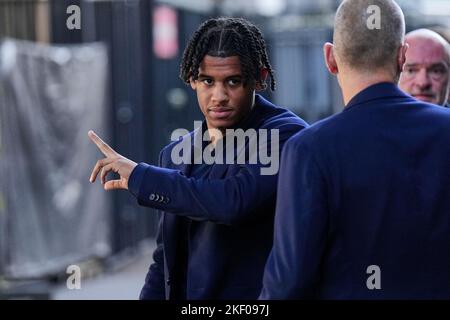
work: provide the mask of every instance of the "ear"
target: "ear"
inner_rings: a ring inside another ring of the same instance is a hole
[[[332,43],[326,42],[323,47],[323,51],[324,55],[325,63],[329,72],[334,75],[335,75],[339,72],[334,53],[334,46]]]
[[[398,50],[397,57],[397,64],[399,69],[398,72],[402,72],[406,59],[406,53],[409,47],[409,45],[408,43],[404,43]]]
[[[197,87],[197,81],[192,79],[192,77],[190,77],[189,80],[190,85],[193,90],[195,91]]]
[[[260,72],[260,81],[257,81],[255,87],[256,90],[263,90],[267,87],[265,86],[264,85],[266,80],[268,76],[268,70],[266,68],[262,68]]]

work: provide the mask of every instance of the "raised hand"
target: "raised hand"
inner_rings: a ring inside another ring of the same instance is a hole
[[[90,179],[91,183],[95,182],[97,175],[101,170],[100,178],[105,190],[122,189],[128,190],[128,180],[133,170],[138,164],[122,156],[115,151],[91,130],[88,133],[89,138],[94,142],[99,149],[105,156],[105,158],[98,160],[91,174]],[[120,174],[120,179],[114,180],[106,181],[106,176],[111,171]]]

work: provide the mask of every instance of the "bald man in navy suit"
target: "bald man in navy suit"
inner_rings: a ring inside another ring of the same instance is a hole
[[[317,123],[295,135],[287,142],[283,151],[278,187],[273,249],[266,265],[260,299],[421,299],[450,298],[450,114],[448,109],[416,100],[397,88],[398,78],[404,64],[407,47],[404,40],[405,23],[402,11],[393,0],[344,0],[336,14],[333,44],[324,44],[325,59],[329,71],[337,76],[343,94],[345,110]],[[381,19],[377,29],[377,18]]]

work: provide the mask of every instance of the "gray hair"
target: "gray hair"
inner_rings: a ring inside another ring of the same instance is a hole
[[[396,75],[400,72],[397,68],[397,53],[400,46],[404,43],[405,31],[405,22],[403,12],[394,0],[344,0],[338,8],[335,18],[333,41],[338,56],[343,63],[356,70],[361,71],[368,71],[383,69],[387,68]],[[380,14],[380,21],[379,28],[369,28],[368,23],[371,14],[368,8],[373,5],[378,6]]]

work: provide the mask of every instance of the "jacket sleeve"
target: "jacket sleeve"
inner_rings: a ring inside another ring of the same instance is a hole
[[[139,299],[142,300],[165,300],[165,288],[164,265],[164,260],[163,233],[163,213],[159,211],[159,221],[157,234],[156,241],[157,246],[153,254],[153,262],[150,266],[146,276],[144,285],[141,291]],[[159,163],[161,166],[162,151],[160,157]]]
[[[223,179],[202,179],[188,178],[178,170],[167,169],[140,163],[133,171],[129,181],[129,189],[137,198],[140,205],[151,207],[171,213],[186,216],[195,220],[206,220],[229,225],[236,224],[254,217],[258,208],[269,205],[274,203],[278,176],[278,171],[272,175],[261,174],[263,166],[259,164],[231,165],[228,169],[227,177]],[[279,129],[279,140],[278,149],[269,151],[280,153],[282,147],[289,137],[304,127],[297,124],[291,124]],[[271,143],[270,139],[267,143],[270,150]]]
[[[314,154],[308,146],[291,140],[287,144],[283,152],[276,206],[274,234],[274,244],[266,265],[263,280],[263,288],[259,299],[265,300],[272,299],[310,299],[315,297],[320,277],[319,271],[328,235],[328,212],[327,185],[319,165],[314,158]]]

